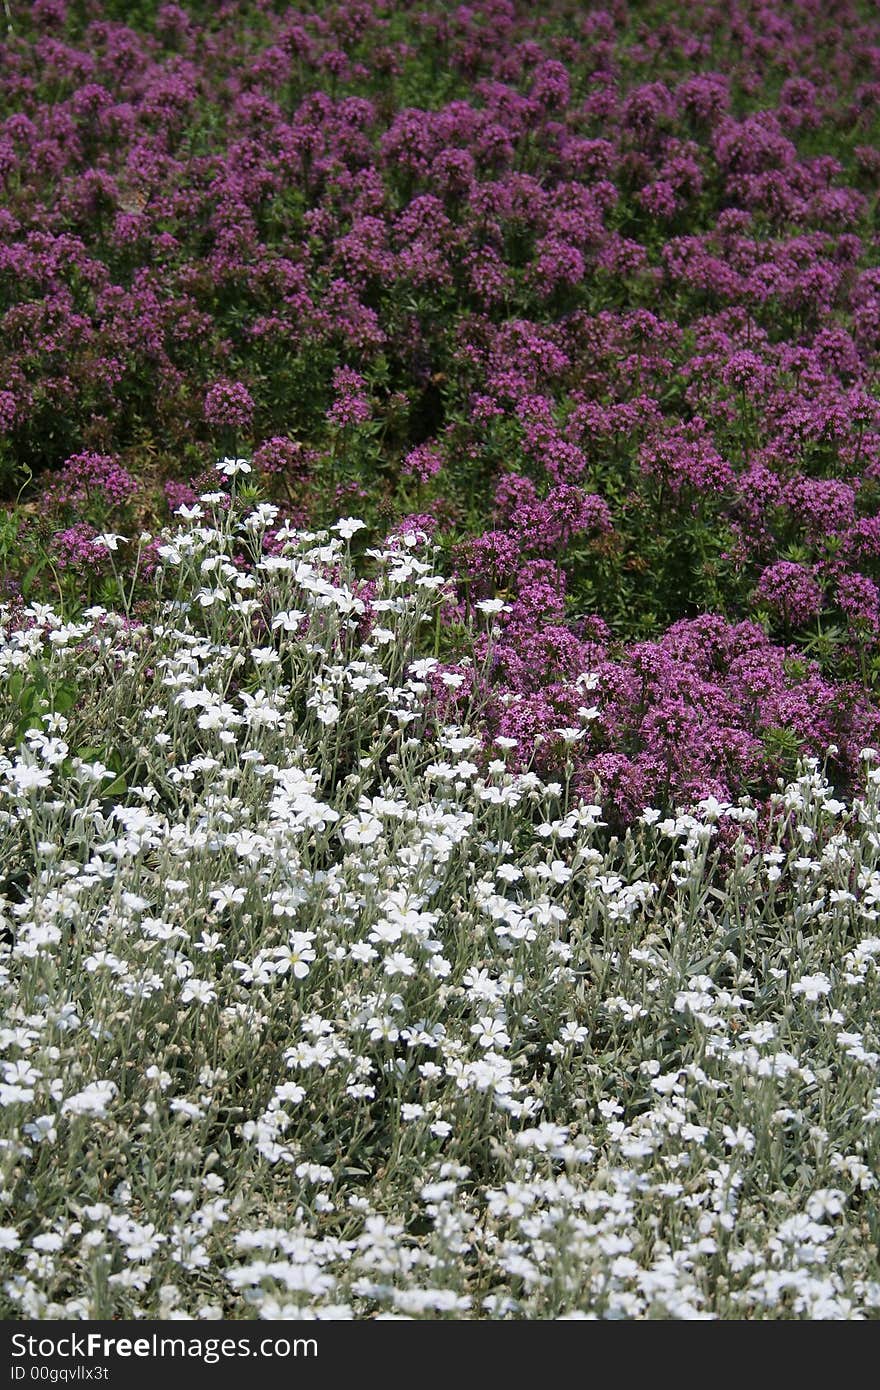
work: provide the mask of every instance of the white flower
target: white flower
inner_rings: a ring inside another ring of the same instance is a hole
[[[471,1033],[477,1037],[480,1046],[487,1049],[491,1049],[496,1047],[505,1048],[510,1045],[510,1038],[505,1024],[502,1019],[487,1015],[480,1017],[478,1023],[471,1026]]]
[[[56,1252],[63,1248],[63,1238],[56,1232],[44,1232],[35,1236],[31,1242],[34,1248],[47,1253]]]
[[[124,1234],[125,1253],[128,1260],[136,1262],[143,1262],[150,1260],[167,1238],[164,1234],[157,1232],[154,1223],[142,1226],[134,1225]]]
[[[305,1097],[306,1093],[303,1087],[298,1084],[293,1082],[281,1084],[276,1086],[274,1092],[274,1096],[277,1101],[283,1104],[291,1103],[296,1104],[300,1103]]]
[[[303,611],[296,609],[289,609],[277,613],[272,620],[272,630],[282,629],[286,632],[296,632],[306,615]]]
[[[436,669],[439,664],[438,660],[433,657],[427,657],[411,663],[408,668],[408,674],[417,680],[421,681],[426,676]]]
[[[180,995],[181,1002],[185,1003],[194,1002],[204,1005],[216,1001],[217,993],[215,988],[209,981],[192,977],[185,983]]]
[[[252,471],[250,462],[243,458],[236,458],[226,457],[217,463],[217,468],[220,473],[227,477],[232,477],[238,474],[246,474]],[[209,500],[207,496],[201,500]]]
[[[28,792],[50,786],[52,774],[50,769],[40,767],[17,760],[13,766],[7,769],[4,774],[8,782],[12,784],[18,793]]]
[[[330,529],[337,532],[343,540],[348,540],[358,532],[366,527],[366,523],[360,519],[354,518],[344,518],[331,527]]]
[[[792,994],[802,994],[809,1002],[815,1002],[821,997],[828,994],[831,989],[831,981],[822,972],[814,975],[802,977],[800,981],[792,985]]]
[[[108,1106],[117,1093],[118,1089],[115,1083],[109,1080],[101,1080],[92,1083],[79,1092],[65,1099],[61,1107],[62,1114],[87,1115],[99,1117],[104,1115]]]
[[[276,962],[274,968],[276,975],[282,975],[289,972],[297,979],[303,979],[308,976],[311,964],[316,958],[316,953],[312,946],[312,940],[310,936],[300,933],[292,933],[290,943],[286,946],[278,948],[275,952]]]
[[[270,666],[279,664],[281,659],[279,654],[273,647],[256,647],[250,649],[250,655],[254,665],[259,667],[266,666]]]

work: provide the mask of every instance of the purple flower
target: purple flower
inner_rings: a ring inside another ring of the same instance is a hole
[[[767,567],[762,573],[755,591],[755,598],[777,616],[786,629],[801,628],[818,615],[822,608],[822,592],[811,571],[803,565],[785,561],[781,561]]]
[[[836,586],[835,597],[838,606],[847,616],[852,623],[859,625],[869,633],[875,636],[880,632],[880,591],[875,583],[868,577],[858,573],[844,573],[839,576]]]
[[[18,415],[18,408],[15,396],[12,392],[0,389],[0,431],[7,432],[15,425]]]
[[[286,436],[274,436],[262,442],[255,450],[252,459],[253,468],[258,472],[269,475],[283,475],[289,479],[299,477],[304,473],[306,463],[305,452],[301,443]]]
[[[108,559],[107,547],[102,544],[97,544],[95,539],[99,533],[86,523],[81,522],[55,534],[52,539],[50,549],[56,564],[60,570],[71,570],[82,573],[89,572],[100,572],[107,567]]]
[[[242,383],[237,381],[220,380],[210,387],[205,396],[204,415],[206,421],[211,427],[230,429],[243,434],[249,431],[253,422],[254,402],[248,390]]]
[[[402,471],[405,475],[414,477],[420,482],[425,482],[436,476],[441,471],[444,462],[443,455],[440,449],[434,445],[428,444],[423,444],[410,451],[403,460]]]
[[[327,413],[327,419],[334,425],[341,428],[366,423],[371,419],[372,409],[367,393],[366,383],[363,377],[351,368],[342,367],[336,369],[333,374],[334,401]]]
[[[115,456],[89,453],[71,455],[64,463],[54,481],[49,481],[43,491],[41,501],[45,508],[72,509],[80,512],[90,506],[108,509],[123,507],[136,496],[139,490],[137,481],[119,462]]]

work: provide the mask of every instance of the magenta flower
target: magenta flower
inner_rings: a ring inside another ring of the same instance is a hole
[[[222,380],[210,387],[205,396],[204,415],[206,422],[214,428],[230,429],[238,433],[245,434],[251,429],[255,406],[249,391],[241,382]]]
[[[335,369],[333,376],[334,401],[327,413],[327,420],[341,428],[365,423],[371,418],[372,410],[366,391],[366,383],[363,377],[355,371],[347,367]]]
[[[761,575],[755,593],[756,599],[769,609],[781,622],[786,629],[800,628],[818,615],[823,605],[822,592],[811,571],[803,565],[785,561],[780,561],[766,568]]]

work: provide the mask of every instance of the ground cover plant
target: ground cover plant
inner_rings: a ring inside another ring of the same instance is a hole
[[[370,554],[369,599],[348,552],[360,522],[341,521],[330,534],[287,532],[271,555],[260,550],[271,507],[237,516],[219,491],[159,547],[157,582],[170,596],[150,627],[96,607],[72,622],[42,604],[4,615],[5,740],[20,749],[0,762],[5,911],[2,1197],[13,1219],[3,1230],[6,1310],[25,1316],[307,1316],[862,1316],[880,1305],[876,1265],[878,1124],[876,997],[880,770],[866,754],[866,794],[847,807],[813,766],[777,797],[763,832],[753,807],[707,801],[675,817],[649,807],[622,839],[610,834],[599,808],[508,764],[509,739],[486,756],[477,709],[470,725],[439,724],[425,694],[437,659],[426,655],[445,588],[414,531]],[[15,725],[26,690],[34,712]]]
[[[7,2],[0,42],[0,1041],[2,1308],[11,1317],[874,1317],[880,1302],[877,1207],[880,695],[880,280],[877,215],[880,31],[874,6],[860,3],[609,4],[382,4],[118,4],[113,0]]]

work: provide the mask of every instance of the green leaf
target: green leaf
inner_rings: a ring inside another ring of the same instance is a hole
[[[76,686],[71,682],[62,682],[52,694],[52,705],[55,713],[66,713],[76,704],[78,693]]]
[[[121,775],[114,779],[111,783],[101,789],[102,798],[107,797],[117,797],[123,795],[127,790],[127,781],[125,777]]]

